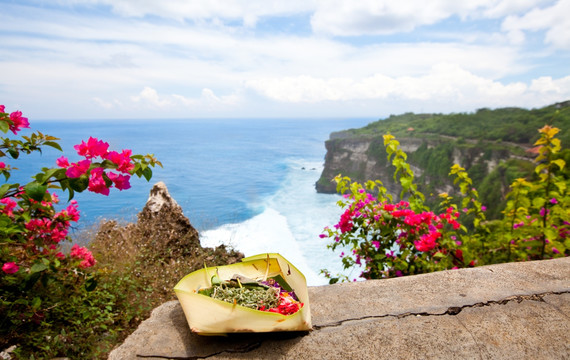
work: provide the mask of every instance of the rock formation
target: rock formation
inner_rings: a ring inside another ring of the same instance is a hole
[[[150,191],[150,195],[144,208],[138,215],[137,223],[122,226],[114,220],[101,223],[92,247],[98,258],[106,257],[129,264],[136,262],[143,264],[144,271],[156,273],[155,278],[157,284],[161,284],[161,289],[155,289],[163,292],[166,298],[174,298],[173,287],[183,276],[207,264],[212,265],[230,264],[238,261],[244,257],[242,253],[229,249],[222,245],[214,249],[201,247],[198,231],[192,226],[188,218],[184,216],[182,209],[170,195],[166,186],[163,182],[157,182]],[[119,257],[116,252],[121,252]]]

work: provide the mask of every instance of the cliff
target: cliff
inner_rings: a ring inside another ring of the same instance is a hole
[[[309,288],[313,328],[310,332],[230,334],[226,337],[206,337],[191,333],[178,301],[166,302],[155,310],[124,343],[110,354],[109,360],[150,359],[425,359],[564,359],[570,356],[570,257],[552,260],[495,265],[382,280],[339,284]]]
[[[380,180],[396,199],[402,190],[393,177],[394,170],[384,148],[383,135],[389,133],[395,136],[408,156],[407,160],[414,172],[419,189],[428,197],[428,204],[435,202],[440,192],[454,193],[453,179],[448,176],[452,164],[458,164],[467,170],[478,190],[483,203],[489,204],[488,219],[499,215],[502,200],[514,179],[531,175],[534,167],[532,161],[536,155],[533,151],[533,144],[538,137],[538,130],[547,123],[561,129],[558,136],[566,148],[570,141],[570,101],[538,109],[529,110],[510,108],[493,110],[481,109],[471,114],[418,114],[408,113],[373,122],[361,129],[353,129],[332,133],[325,143],[326,151],[324,169],[315,187],[318,193],[336,193],[336,185],[332,178],[341,174],[361,183],[371,180]]]

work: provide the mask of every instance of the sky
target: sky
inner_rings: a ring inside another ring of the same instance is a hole
[[[368,117],[376,119],[407,112],[430,113],[472,112],[479,108],[521,107],[531,109],[570,99],[570,0],[357,0],[0,0],[0,102],[9,111],[20,110],[31,119],[72,119],[251,118],[333,118]]]

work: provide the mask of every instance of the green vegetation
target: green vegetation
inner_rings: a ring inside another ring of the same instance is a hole
[[[418,144],[417,149],[407,152],[409,164],[416,169],[418,188],[427,198],[426,203],[432,207],[439,202],[438,193],[446,191],[454,192],[448,170],[454,163],[458,163],[468,171],[472,180],[477,184],[481,200],[488,206],[488,218],[493,219],[499,218],[506,201],[505,197],[513,180],[520,177],[530,177],[533,171],[532,160],[536,154],[532,144],[539,138],[536,129],[549,125],[562,129],[558,135],[562,145],[570,143],[570,101],[537,109],[528,110],[517,108],[506,108],[493,110],[480,109],[473,113],[445,114],[419,114],[407,113],[374,122],[360,129],[353,129],[338,133],[339,137],[326,142],[329,151],[341,148],[341,144],[348,139],[364,139],[371,142],[367,152],[368,158],[376,162],[376,179],[381,179],[388,187],[394,174],[394,169],[386,163],[387,153],[384,149],[382,135],[389,133],[399,138],[402,143]],[[353,163],[350,169],[342,169],[338,171],[356,181],[362,182],[375,179],[365,178],[364,172],[353,171],[355,167]],[[330,179],[321,178],[318,183],[322,185],[329,183]],[[567,157],[567,151],[556,155],[562,158]]]
[[[448,170],[458,191],[457,200],[445,192],[438,194],[439,201],[434,207],[430,207],[415,181],[415,176],[400,143],[390,133],[383,136],[387,157],[394,168],[394,178],[401,186],[400,201],[395,202],[381,180],[371,181],[361,184],[341,175],[336,176],[337,191],[346,195],[338,203],[344,210],[338,223],[331,227],[326,227],[321,237],[331,238],[330,248],[334,250],[340,247],[346,251],[341,254],[344,269],[361,270],[359,277],[366,279],[385,278],[514,261],[551,259],[570,255],[570,181],[567,166],[568,153],[561,151],[561,142],[556,136],[559,132],[558,128],[545,125],[539,131],[540,138],[534,144],[537,148],[533,174],[527,179],[520,177],[511,182],[509,191],[505,196],[506,204],[499,220],[488,220],[487,207],[482,204],[475,184],[463,167],[455,163]],[[342,280],[352,280],[342,274],[333,276],[326,270],[322,270],[332,283]],[[507,174],[510,168],[502,166],[502,179],[518,174]]]

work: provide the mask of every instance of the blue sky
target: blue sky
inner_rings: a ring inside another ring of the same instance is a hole
[[[405,112],[470,112],[482,107],[493,108],[511,106],[532,108],[570,99],[570,0],[402,0],[312,0],[275,1],[271,0],[0,0],[0,101],[8,111],[21,110],[32,119],[79,119],[253,117],[369,117],[374,119]]]

